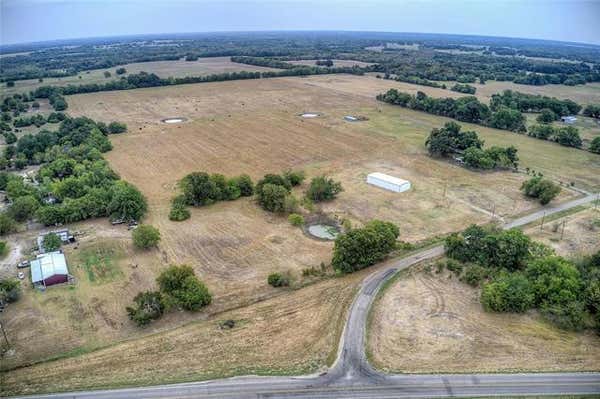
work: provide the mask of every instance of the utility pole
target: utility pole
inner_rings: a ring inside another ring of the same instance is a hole
[[[496,205],[497,204],[493,203],[492,217],[492,221],[495,217],[495,215]]]
[[[565,227],[566,221],[567,220],[563,220],[562,227],[561,235],[560,240],[562,241],[564,234]]]
[[[4,341],[5,340],[7,346],[10,347],[9,341],[8,340],[7,335],[2,324],[0,322],[0,330],[1,330],[4,337]]]
[[[542,222],[541,220],[540,230],[544,229],[543,228],[543,226],[545,218],[545,213],[547,212],[544,212],[543,215]]]

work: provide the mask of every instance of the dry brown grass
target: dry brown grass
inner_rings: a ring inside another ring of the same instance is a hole
[[[461,282],[448,272],[438,274],[412,269],[387,289],[374,307],[370,329],[368,347],[373,364],[378,368],[410,373],[449,372],[465,373],[470,372],[566,371],[598,370],[600,366],[600,338],[594,333],[574,333],[560,330],[546,323],[534,312],[522,315],[484,312],[479,300],[479,291]]]
[[[11,371],[0,375],[3,382],[0,395],[36,393],[79,389],[152,384],[207,379],[240,374],[278,374],[314,372],[331,361],[344,320],[358,283],[365,276],[361,273],[337,279],[330,279],[303,289],[241,309],[222,314],[163,333],[125,342],[87,354],[53,361]],[[219,321],[234,319],[237,325],[231,330],[220,329]]]
[[[600,209],[594,209],[592,205],[586,210],[545,223],[544,226],[533,226],[526,231],[534,239],[548,245],[556,250],[557,254],[562,256],[569,257],[584,255],[588,255],[600,250]]]
[[[187,173],[200,170],[231,175],[249,173],[253,178],[290,168],[307,170],[309,177],[326,172],[342,182],[345,190],[338,199],[319,208],[362,224],[375,216],[398,223],[404,240],[414,241],[489,220],[491,210],[503,217],[538,207],[535,202],[524,200],[517,189],[525,176],[508,172],[478,173],[427,157],[423,142],[430,130],[443,124],[446,119],[378,103],[373,97],[389,82],[367,77],[338,75],[213,83],[69,96],[70,113],[106,121],[121,120],[129,125],[129,133],[111,136],[115,149],[106,154],[113,168],[125,179],[137,185],[149,199],[150,209],[146,222],[156,225],[163,234],[159,249],[145,254],[133,251],[128,232],[109,226],[107,220],[79,224],[91,231],[80,247],[104,245],[107,238],[122,254],[119,261],[122,277],[96,287],[85,282],[85,276],[75,268],[79,281],[75,288],[51,288],[44,295],[26,291],[21,302],[6,311],[14,326],[9,333],[18,350],[6,363],[11,367],[80,348],[87,349],[166,330],[236,307],[264,300],[280,293],[266,284],[266,276],[273,271],[289,272],[300,282],[301,270],[330,260],[332,243],[310,240],[284,218],[265,213],[249,198],[192,210],[192,218],[182,223],[170,222],[167,217],[176,182]],[[214,294],[214,303],[199,313],[174,312],[145,330],[136,329],[127,319],[124,308],[138,291],[153,288],[157,274],[170,263],[189,263]],[[553,177],[591,187],[600,187],[600,156],[509,133],[470,125],[479,131],[488,144],[517,146],[523,164]],[[363,183],[366,174],[377,169],[411,179],[414,189],[397,196]],[[369,116],[366,122],[348,123],[341,118],[348,113]],[[189,118],[184,124],[166,125],[159,120],[175,116]],[[308,111],[321,112],[323,116],[308,121],[297,114]],[[67,253],[70,264],[75,265],[76,253]],[[573,192],[565,191],[559,201],[573,196]]]

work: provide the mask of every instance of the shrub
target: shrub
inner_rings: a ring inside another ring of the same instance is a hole
[[[543,109],[536,119],[537,122],[545,124],[549,124],[558,119],[558,116],[550,109],[545,108],[547,109]]]
[[[536,305],[550,307],[557,305],[561,306],[578,301],[582,288],[579,270],[571,263],[562,258],[555,256],[551,256],[535,260],[529,263],[525,272],[532,285]]]
[[[206,286],[197,278],[193,270],[190,266],[184,265],[179,266],[173,265],[162,272],[157,279],[160,289],[175,305],[187,310],[197,310],[211,303],[212,297]]]
[[[293,226],[297,226],[298,227],[304,225],[304,218],[302,215],[294,213],[293,213],[288,216],[288,220]]]
[[[591,152],[600,154],[600,136],[597,136],[591,141],[589,149]]]
[[[0,258],[3,258],[7,256],[9,248],[8,244],[4,241],[0,241]]]
[[[123,67],[121,67],[116,69],[116,74],[119,75],[125,74],[127,72],[125,68]]]
[[[582,329],[585,324],[585,313],[583,305],[579,302],[573,301],[563,304],[549,304],[542,306],[542,313],[544,317],[554,324],[563,329],[577,331]]]
[[[141,225],[132,231],[132,236],[134,245],[138,248],[142,249],[146,249],[157,246],[157,245],[160,240],[160,233],[158,229],[150,225]]]
[[[283,173],[283,177],[287,180],[292,187],[300,185],[304,181],[305,177],[305,175],[303,171],[294,171],[288,170]]]
[[[16,229],[16,224],[14,220],[5,212],[1,212],[0,215],[0,236],[3,236],[12,232]]]
[[[536,176],[524,182],[521,187],[521,191],[523,191],[526,196],[534,198],[538,198],[542,205],[546,205],[560,193],[561,189],[558,185],[549,180],[544,179],[540,176]]]
[[[513,312],[520,313],[524,312],[532,307],[534,303],[534,294],[530,282],[526,277],[519,273],[513,273],[511,274],[505,274],[484,285],[481,295],[481,302],[485,309],[489,311],[504,312]]]
[[[262,208],[268,211],[273,212],[283,213],[286,208],[286,198],[288,195],[288,190],[284,186],[267,183],[260,187],[258,198],[259,203]]]
[[[274,174],[267,174],[262,179],[257,182],[255,189],[256,193],[260,196],[262,192],[263,187],[267,184],[269,184],[284,187],[287,192],[290,192],[292,186],[289,180],[284,177],[280,175]]]
[[[43,237],[42,244],[43,247],[46,252],[50,252],[58,250],[61,246],[62,245],[62,241],[60,237],[56,234],[51,232],[47,234]]]
[[[185,204],[178,201],[173,201],[169,215],[169,219],[172,221],[181,221],[189,219],[191,215],[190,216],[190,211],[186,208]]]
[[[466,270],[463,276],[463,281],[472,286],[477,287],[484,279],[488,277],[488,273],[486,269],[478,265],[470,265]]]
[[[161,293],[157,291],[145,291],[147,292],[142,292],[136,295],[134,299],[134,305],[126,308],[129,318],[139,326],[143,326],[148,324],[153,320],[159,319],[164,314],[165,307]]]
[[[274,287],[280,287],[289,286],[289,278],[286,277],[279,273],[273,273],[269,275],[267,280],[268,284]]]
[[[332,200],[343,190],[340,182],[337,182],[332,179],[325,176],[319,176],[312,179],[309,188],[307,192],[307,197],[316,202]]]
[[[248,175],[244,174],[236,178],[235,179],[240,190],[240,194],[245,197],[254,195],[254,185],[251,179]]]
[[[579,134],[578,129],[572,126],[566,126],[568,127],[563,127],[556,130],[554,135],[553,140],[562,145],[567,146],[574,147],[578,148],[582,146],[582,140]]]
[[[448,259],[446,263],[446,268],[450,271],[457,275],[457,276],[461,274],[463,269],[463,265],[459,262],[456,261],[452,259]]]
[[[9,303],[15,302],[19,299],[20,295],[20,281],[16,279],[12,278],[0,280],[0,300]]]
[[[17,221],[22,222],[27,220],[33,216],[40,205],[39,201],[35,197],[31,195],[27,195],[20,197],[16,198],[11,206],[9,211],[13,218]]]
[[[394,224],[377,220],[373,220],[365,225],[365,227],[351,230],[338,236],[335,241],[334,246],[334,252],[332,262],[333,267],[340,272],[349,273],[359,270],[380,261],[395,248],[395,244],[399,234],[399,230]]]
[[[111,134],[117,134],[121,133],[126,132],[127,128],[126,124],[119,122],[110,122],[108,126],[108,132]]]
[[[108,212],[112,219],[133,220],[140,220],[147,211],[147,203],[145,198],[137,188],[130,184],[124,181],[119,181],[114,185],[112,198],[108,206]]]

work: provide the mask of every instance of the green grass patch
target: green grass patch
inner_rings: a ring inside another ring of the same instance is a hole
[[[123,274],[118,265],[117,261],[122,255],[121,251],[111,246],[97,246],[92,248],[86,249],[80,252],[79,257],[79,266],[85,273],[88,279],[92,283],[100,284],[111,281]]]

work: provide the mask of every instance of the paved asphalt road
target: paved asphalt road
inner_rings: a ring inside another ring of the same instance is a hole
[[[440,245],[401,259],[367,277],[353,303],[342,337],[337,360],[328,372],[320,375],[293,377],[261,377],[251,376],[201,382],[126,389],[66,393],[37,396],[33,397],[69,399],[75,398],[98,399],[148,398],[378,398],[404,398],[501,395],[590,394],[600,395],[600,373],[487,374],[431,375],[389,375],[374,370],[367,362],[364,351],[366,322],[369,309],[375,296],[385,281],[398,271],[409,267],[423,260],[434,258],[444,254],[444,248]],[[593,194],[525,216],[506,224],[504,228],[519,227],[555,213],[594,201],[599,195]]]

